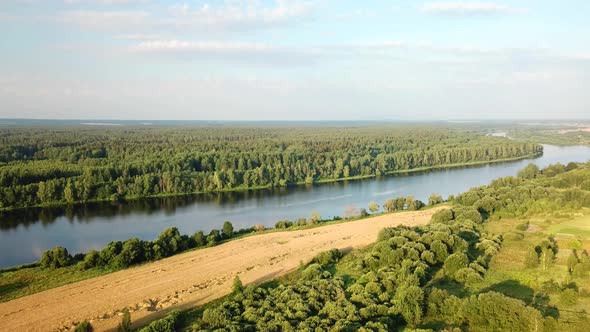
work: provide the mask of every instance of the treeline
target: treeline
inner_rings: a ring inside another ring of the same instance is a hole
[[[520,171],[516,177],[509,176],[492,181],[490,185],[474,188],[457,196],[455,202],[465,205],[475,206],[487,215],[493,213],[497,218],[508,217],[516,217],[569,209],[576,210],[585,207],[590,207],[590,164],[583,164],[569,163],[568,165],[556,164],[540,169],[532,163]]]
[[[165,258],[190,249],[216,245],[222,241],[226,240],[255,231],[255,227],[236,231],[230,221],[225,221],[221,230],[215,229],[206,234],[202,231],[198,231],[191,236],[187,235],[181,235],[177,227],[172,227],[163,231],[155,241],[149,241],[133,238],[123,241],[112,241],[100,251],[92,250],[85,254],[81,253],[73,256],[69,254],[66,248],[58,246],[44,252],[40,261],[41,267],[55,269],[76,264],[82,270],[96,268],[123,269],[133,265]]]
[[[463,131],[434,127],[403,128],[399,127],[329,128],[112,128],[108,129],[70,128],[0,129],[0,209],[104,200],[116,200],[152,196],[266,187],[275,187],[354,177],[375,176],[412,169],[522,157],[540,154],[543,150],[540,145],[472,134]]]

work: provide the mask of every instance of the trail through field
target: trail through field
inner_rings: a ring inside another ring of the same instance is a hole
[[[360,220],[296,231],[274,232],[239,239],[214,247],[187,252],[166,259],[56,288],[0,304],[0,331],[63,331],[72,328],[75,323],[87,320],[91,322],[96,331],[106,331],[116,329],[124,308],[129,309],[133,322],[138,325],[163,316],[172,309],[182,309],[206,303],[229,293],[233,279],[238,275],[244,284],[258,283],[272,279],[296,270],[301,262],[308,262],[318,253],[332,248],[347,249],[364,247],[374,242],[380,230],[386,227],[401,225],[426,225],[433,213],[442,208],[390,214]]]

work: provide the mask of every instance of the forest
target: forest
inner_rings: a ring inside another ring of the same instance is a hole
[[[429,225],[418,227],[397,227],[384,229],[375,244],[366,249],[344,254],[336,249],[321,254],[289,277],[267,284],[244,287],[236,276],[232,295],[201,308],[181,312],[175,311],[168,316],[145,327],[142,331],[167,331],[182,330],[205,331],[388,331],[396,330],[497,331],[586,331],[590,319],[586,310],[590,302],[590,234],[580,233],[574,238],[552,233],[547,230],[572,218],[587,218],[590,205],[590,164],[571,164],[565,165],[556,164],[541,169],[531,164],[513,177],[506,177],[451,198],[452,208],[435,212]]]
[[[171,127],[140,127],[92,128],[77,126],[30,128],[0,128],[0,210],[37,206],[61,205],[94,201],[134,199],[134,198],[274,187],[383,175],[406,171],[522,158],[542,154],[542,145],[471,133],[464,129],[413,125],[415,126],[315,127]]]

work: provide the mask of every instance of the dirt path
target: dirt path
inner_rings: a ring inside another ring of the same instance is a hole
[[[110,330],[116,327],[120,320],[121,310],[129,307],[133,321],[138,322],[154,319],[162,316],[171,309],[184,308],[202,304],[227,294],[230,290],[233,279],[237,274],[245,284],[266,281],[287,273],[297,268],[301,261],[307,262],[320,252],[331,249],[359,248],[373,243],[382,228],[397,225],[419,225],[427,223],[435,209],[423,211],[398,213],[345,223],[330,225],[307,230],[269,233],[236,240],[215,247],[192,251],[152,263],[67,285],[0,304],[0,331],[44,331],[67,330],[74,323],[90,319],[96,331]]]

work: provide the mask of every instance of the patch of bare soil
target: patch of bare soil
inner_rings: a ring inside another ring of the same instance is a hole
[[[166,259],[56,288],[0,304],[0,331],[62,331],[70,329],[79,321],[89,320],[97,332],[115,329],[125,308],[129,309],[133,321],[138,324],[161,317],[171,310],[187,308],[206,303],[230,293],[233,278],[238,275],[244,284],[257,283],[267,281],[297,269],[300,263],[309,261],[320,252],[333,248],[348,249],[364,247],[374,242],[382,228],[400,225],[414,226],[426,224],[437,209],[391,214],[345,223],[329,225],[306,230],[267,233],[236,240],[214,247],[183,253]]]

